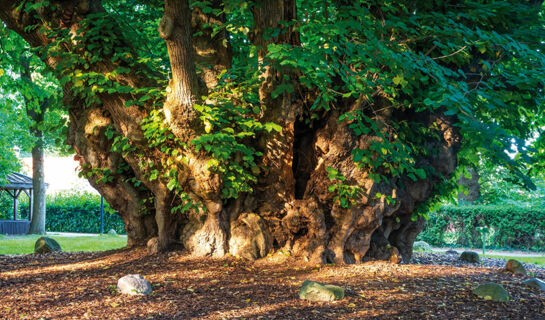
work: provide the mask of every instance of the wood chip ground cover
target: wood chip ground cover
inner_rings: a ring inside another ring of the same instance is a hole
[[[234,258],[216,259],[194,258],[179,252],[150,256],[140,249],[94,253],[57,253],[41,255],[0,256],[0,319],[488,319],[545,319],[545,294],[529,289],[518,283],[533,276],[545,279],[545,269],[531,269],[529,277],[519,277],[503,272],[498,268],[489,268],[446,265],[446,261],[456,259],[441,256],[441,265],[412,264],[396,265],[385,262],[368,262],[358,265],[315,265],[293,261],[289,258],[273,257],[255,263]],[[347,297],[341,301],[324,303],[299,300],[297,294],[300,285],[307,279],[338,285],[346,288]],[[122,275],[139,273],[152,283],[154,294],[147,296],[125,296],[116,292],[115,284]],[[471,289],[481,283],[490,281],[501,283],[511,295],[511,302],[501,303],[481,300],[471,294]],[[435,257],[420,254],[414,262],[428,263]]]

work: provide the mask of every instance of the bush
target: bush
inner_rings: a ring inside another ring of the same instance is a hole
[[[85,192],[81,193],[61,193],[51,196],[47,196],[47,206],[46,231],[96,233],[100,232],[100,196],[90,193]],[[124,225],[122,220],[109,206],[105,201],[104,206],[104,230],[108,230],[112,229],[118,233],[125,233]]]
[[[500,248],[532,249],[541,250],[545,249],[545,208],[539,207],[521,207],[510,205],[467,205],[465,206],[446,206],[442,207],[430,217],[423,232],[419,235],[419,239],[438,246],[447,244],[474,247],[482,247],[481,237],[476,227],[487,227],[490,231],[485,245]]]
[[[0,220],[13,220],[13,199],[7,192],[3,191],[0,194]],[[22,191],[18,198],[18,212],[17,219],[28,219],[28,196]]]
[[[86,192],[79,192],[77,193],[59,193],[52,195],[47,195],[46,200],[46,231],[89,233],[100,233],[100,196]],[[125,229],[122,219],[104,202],[104,231],[114,229],[118,234],[125,233]],[[5,219],[12,219],[12,203],[11,196],[0,198],[0,218]],[[20,199],[18,218],[28,218],[28,200],[24,199],[27,195],[20,195]]]

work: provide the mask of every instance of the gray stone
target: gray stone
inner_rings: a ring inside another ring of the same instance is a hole
[[[505,268],[505,270],[514,273],[515,275],[519,275],[524,276],[527,274],[526,270],[522,264],[518,261],[514,259],[511,259],[507,261]]]
[[[116,236],[117,234],[117,233],[114,229],[110,229],[107,233],[109,235]]]
[[[431,247],[427,242],[423,241],[415,241],[413,245],[413,251],[422,252],[430,252],[432,251]]]
[[[454,255],[456,255],[457,257],[458,253],[456,250],[450,249],[446,251],[445,254]]]
[[[40,254],[44,253],[48,253],[58,251],[62,251],[61,247],[56,240],[53,239],[48,237],[40,237],[36,242],[35,244],[34,253]]]
[[[329,301],[340,300],[344,298],[345,293],[343,288],[337,286],[315,282],[316,281],[305,280],[298,294],[300,299],[308,300],[313,301]]]
[[[536,278],[532,278],[523,282],[523,284],[524,284],[535,289],[545,291],[545,282],[541,280]]]
[[[465,251],[460,255],[459,259],[463,261],[474,263],[479,263],[480,261],[479,255],[477,253],[470,251]]]
[[[482,284],[473,289],[473,293],[479,297],[487,300],[491,300],[497,302],[505,302],[510,300],[508,294],[502,285],[491,282],[487,282],[489,283]]]
[[[141,276],[137,274],[132,274],[123,277],[119,279],[117,285],[119,292],[124,294],[135,295],[147,295],[152,293],[152,288],[150,283]]]

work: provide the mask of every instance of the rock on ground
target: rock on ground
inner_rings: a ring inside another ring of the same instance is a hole
[[[544,282],[541,280],[536,278],[532,278],[523,282],[523,284],[524,284],[530,287],[541,290],[541,291],[545,291],[545,282]]]
[[[480,257],[480,263],[478,264],[468,262],[460,260],[456,255],[445,254],[441,253],[433,253],[415,252],[410,262],[416,264],[433,265],[454,266],[468,268],[477,268],[486,267],[491,268],[504,269],[506,263],[506,259],[498,258],[494,258]],[[528,263],[522,263],[527,271],[538,272],[545,270],[545,266]]]
[[[431,247],[427,242],[423,241],[415,241],[413,245],[413,251],[422,252],[430,252],[432,251]]]
[[[473,289],[473,293],[479,297],[487,300],[491,300],[497,302],[504,302],[509,301],[509,296],[507,292],[502,285],[491,282],[487,282],[489,283],[482,284]]]
[[[329,301],[340,300],[344,298],[344,289],[338,286],[331,285],[319,283],[314,281],[305,280],[302,285],[299,294],[300,299],[308,300],[313,301]]]
[[[507,261],[505,268],[505,270],[514,273],[515,275],[519,275],[524,276],[527,274],[525,267],[518,261],[514,259],[511,259]]]
[[[119,291],[124,294],[135,295],[146,295],[152,293],[152,288],[150,283],[141,276],[137,274],[133,274],[122,277],[118,281],[117,287]]]
[[[63,250],[56,240],[53,239],[48,237],[40,237],[36,242],[35,244],[34,253],[40,254],[54,252]]]
[[[477,253],[470,251],[465,251],[460,255],[459,259],[463,261],[474,263],[479,263],[480,261],[479,255]]]
[[[445,254],[454,255],[458,256],[458,252],[456,250],[450,249],[446,251]]]

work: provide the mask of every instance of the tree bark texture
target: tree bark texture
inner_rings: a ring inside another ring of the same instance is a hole
[[[46,220],[46,188],[44,170],[44,141],[43,132],[40,127],[44,120],[44,114],[48,106],[48,98],[40,102],[35,106],[33,106],[30,97],[25,97],[25,108],[27,114],[33,122],[33,126],[30,130],[35,140],[31,153],[32,153],[33,191],[31,194],[32,198],[32,207],[29,212],[32,212],[31,222],[28,233],[31,234],[46,234],[45,224]],[[21,78],[25,80],[27,86],[34,86],[28,58],[22,56],[20,60],[22,68]]]
[[[28,234],[45,234],[46,230],[45,228],[46,216],[46,189],[44,171],[44,153],[42,141],[40,141],[32,150],[33,181],[32,206],[32,210],[33,214]],[[41,137],[37,137],[38,139],[42,139]]]
[[[189,148],[183,150],[186,162],[173,164],[162,163],[159,169],[174,165],[182,171],[177,180],[188,197],[203,204],[207,210],[193,210],[185,214],[170,213],[179,200],[163,178],[149,179],[150,172],[140,164],[164,158],[160,150],[149,146],[140,123],[152,110],[150,104],[124,106],[130,98],[128,94],[102,92],[98,95],[102,103],[89,106],[76,95],[70,84],[64,85],[64,98],[70,114],[70,132],[68,141],[74,148],[85,172],[109,170],[111,178],[106,181],[99,175],[89,175],[89,181],[119,213],[126,225],[130,246],[147,244],[152,253],[180,245],[195,255],[220,257],[228,253],[250,259],[258,259],[279,250],[312,262],[358,263],[367,257],[388,259],[398,251],[406,262],[411,258],[413,240],[423,227],[423,221],[410,219],[415,207],[430,196],[437,181],[430,177],[414,181],[406,177],[387,182],[376,183],[354,163],[351,152],[355,148],[365,149],[378,137],[367,135],[355,136],[346,121],[338,122],[339,114],[361,109],[361,100],[352,101],[330,111],[321,120],[308,123],[300,120],[307,107],[296,94],[285,93],[273,98],[272,92],[281,82],[289,81],[300,93],[296,71],[274,67],[274,61],[267,61],[267,46],[274,43],[300,47],[299,35],[294,25],[283,27],[282,21],[297,20],[296,0],[266,0],[256,2],[253,8],[254,29],[250,31],[250,41],[257,46],[261,73],[259,94],[263,111],[259,120],[279,124],[283,132],[262,133],[256,140],[257,149],[264,155],[258,160],[261,170],[253,193],[240,195],[237,199],[221,200],[221,178],[206,167],[210,156]],[[227,35],[220,33],[211,38],[211,31],[203,27],[210,22],[222,23],[224,17],[205,14],[198,8],[190,9],[187,0],[166,0],[163,17],[158,30],[168,49],[172,75],[162,108],[168,128],[178,140],[187,144],[205,131],[193,106],[205,93],[217,84],[217,74],[231,66],[231,55]],[[25,26],[47,22],[53,25],[63,25],[74,33],[79,27],[79,21],[89,14],[104,11],[98,0],[73,1],[71,21],[60,21],[61,17],[48,9],[41,10],[38,17],[13,9],[20,1],[11,0],[0,3],[0,19],[26,39],[34,47],[47,46],[52,40],[37,31],[25,31]],[[418,160],[447,177],[454,171],[460,138],[453,119],[443,115],[423,112],[417,115],[401,112],[377,115],[374,120],[386,122],[393,120],[416,118],[423,125],[437,124],[439,139],[429,142],[426,148],[438,151]],[[328,167],[336,168],[346,179],[347,183],[360,186],[364,191],[350,208],[342,208],[329,190]],[[118,75],[116,80],[136,88],[157,87],[156,81],[134,71]],[[128,139],[136,151],[126,152],[112,151],[112,141],[105,136],[111,126],[120,136]],[[96,72],[107,74],[118,66],[107,57],[89,67]],[[44,61],[53,68],[63,60],[59,57],[49,55]],[[68,3],[60,1],[51,1],[59,12],[67,11]],[[266,30],[279,27],[284,31],[273,37],[265,36]],[[392,195],[396,202],[389,202],[379,195]],[[143,182],[136,186],[128,178],[135,178]],[[118,28],[113,30],[123,39],[122,31]],[[212,1],[212,6],[220,6],[222,1]],[[120,40],[117,45],[131,47]],[[196,64],[201,66],[197,74]]]

